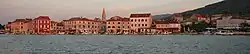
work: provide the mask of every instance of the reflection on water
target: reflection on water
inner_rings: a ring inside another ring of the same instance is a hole
[[[123,35],[117,36],[113,35],[101,35],[103,36],[95,35],[59,35],[52,35],[46,36],[32,35],[26,36],[28,35],[18,35],[14,36],[8,35],[0,35],[0,54],[52,54],[56,54],[54,53],[61,54],[113,54],[164,54],[250,54],[250,37],[240,36],[191,36],[179,35],[165,36],[161,35],[153,36],[149,36],[143,35],[145,36],[135,35],[137,36],[131,35]]]

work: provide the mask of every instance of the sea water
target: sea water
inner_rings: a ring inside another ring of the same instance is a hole
[[[188,35],[0,35],[0,54],[250,54],[250,37],[246,36],[220,36],[198,35],[194,36]]]

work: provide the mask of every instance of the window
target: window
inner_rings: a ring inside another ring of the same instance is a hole
[[[135,18],[135,23],[137,21]]]
[[[137,25],[140,26],[140,24]]]
[[[81,28],[81,25],[79,25],[79,28]]]
[[[93,21],[92,24],[94,24]]]
[[[23,26],[21,26],[21,29],[23,29]]]
[[[88,27],[89,28],[90,28],[89,24]]]
[[[144,20],[145,19],[140,20],[143,22]]]
[[[82,25],[83,28],[85,28],[85,25]]]
[[[135,28],[137,25],[138,24],[135,24]]]
[[[49,25],[47,25],[47,28],[49,28]]]
[[[140,19],[138,19],[138,22],[140,22]]]
[[[145,22],[147,22],[147,19],[145,19]]]
[[[117,23],[120,24],[120,22]]]
[[[94,26],[91,27],[94,28]]]
[[[47,21],[48,24],[50,21]]]
[[[147,24],[144,25],[147,26]]]
[[[117,27],[120,28],[120,26]]]
[[[112,22],[113,24],[115,23],[113,22]]]
[[[107,27],[110,28],[110,26]]]
[[[144,26],[144,24],[141,25]]]
[[[76,28],[76,26],[73,27]]]
[[[133,24],[130,25],[133,27]]]
[[[121,28],[126,28],[124,26]]]
[[[40,25],[40,28],[42,28],[42,25]]]
[[[89,21],[88,24],[90,24]]]
[[[128,28],[130,28],[129,25]]]
[[[115,26],[112,26],[112,28],[115,28]]]
[[[131,19],[131,22],[133,22],[133,19]]]
[[[110,22],[107,23],[110,24]]]

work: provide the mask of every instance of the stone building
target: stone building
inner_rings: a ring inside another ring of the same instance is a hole
[[[128,33],[130,29],[129,18],[123,18],[119,16],[113,16],[115,17],[111,17],[108,21],[107,19],[107,25],[106,23],[107,27],[106,25],[107,31],[106,29],[107,33],[110,33],[114,34],[121,33]]]
[[[70,33],[81,33],[88,34],[99,33],[101,22],[99,21],[94,20],[85,18],[77,17],[75,17],[68,20],[65,20],[62,22],[64,26],[65,29]]]

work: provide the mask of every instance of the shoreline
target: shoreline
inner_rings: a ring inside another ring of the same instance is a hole
[[[124,34],[120,35],[116,34],[77,34],[72,36],[77,36],[81,35],[85,36],[90,35],[105,35],[118,36],[122,36],[126,35],[124,36],[130,35],[143,36],[149,36],[153,35],[158,36],[168,36],[177,35],[181,35],[194,36],[250,36],[250,35],[211,35],[197,34],[153,34],[149,35],[145,34]],[[56,35],[60,36],[61,35],[55,34],[41,34],[43,35],[39,34],[0,34],[1,35],[36,35],[43,36]],[[63,34],[63,36],[68,35],[73,35],[71,34]]]

